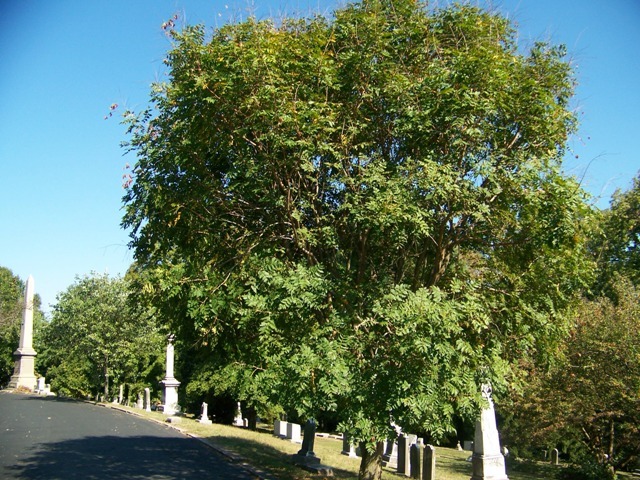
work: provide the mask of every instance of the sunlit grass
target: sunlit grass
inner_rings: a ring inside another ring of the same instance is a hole
[[[268,473],[270,477],[285,480],[301,480],[320,478],[295,466],[290,461],[290,457],[300,449],[300,445],[275,437],[266,425],[257,431],[221,424],[204,425],[189,417],[182,417],[180,423],[174,425],[184,432],[201,438],[212,445],[257,468]],[[332,466],[335,479],[356,480],[360,462],[360,458],[351,458],[341,454],[342,446],[341,440],[333,438],[316,437],[314,449],[317,456],[321,458],[322,464]],[[436,446],[436,479],[441,480],[469,480],[472,474],[471,463],[467,461],[470,452]],[[507,471],[510,480],[548,480],[554,478],[557,468],[545,463],[537,462],[518,463],[509,461]],[[123,410],[164,423],[167,418],[164,414],[117,406]],[[397,480],[401,478],[393,469],[383,468],[383,480]]]

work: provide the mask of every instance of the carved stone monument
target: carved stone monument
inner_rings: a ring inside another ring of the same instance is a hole
[[[144,390],[144,407],[145,411],[150,412],[151,412],[150,390],[147,386]]]
[[[168,415],[173,415],[177,412],[178,406],[178,388],[181,382],[178,381],[174,376],[174,348],[173,343],[175,336],[171,334],[167,338],[168,342],[166,350],[166,374],[164,379],[160,383],[164,386],[163,405],[163,412]]]
[[[37,380],[34,371],[34,361],[37,354],[32,345],[33,339],[33,303],[35,286],[33,277],[30,275],[27,280],[26,284],[24,297],[23,318],[18,349],[14,353],[15,361],[14,372],[9,383],[9,388],[17,388],[22,387],[31,390],[35,390]]]
[[[204,403],[203,401],[201,409],[201,413],[199,421],[199,423],[204,424],[212,424],[212,422],[208,417],[208,405],[205,401]]]
[[[488,406],[482,410],[480,419],[476,423],[474,442],[474,452],[472,456],[473,475],[470,480],[509,480],[506,474],[504,457],[501,452],[499,439],[493,403],[491,397],[491,386],[487,384],[482,386],[482,395],[488,402]]]

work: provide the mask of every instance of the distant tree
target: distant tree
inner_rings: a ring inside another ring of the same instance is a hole
[[[110,383],[140,383],[162,353],[163,338],[154,320],[144,311],[133,309],[128,302],[128,280],[94,273],[88,276],[80,277],[65,291],[58,295],[51,322],[45,332],[47,367],[47,375],[51,377],[52,388],[61,393],[74,396],[84,396],[101,392],[107,397],[111,394]]]
[[[609,464],[617,468],[625,468],[640,458],[640,409],[638,405],[638,395],[640,391],[640,291],[627,279],[621,276],[612,288],[617,299],[615,303],[607,297],[600,297],[595,300],[584,300],[576,312],[574,325],[560,353],[558,363],[548,371],[539,371],[532,375],[526,389],[512,410],[508,435],[513,445],[532,445],[561,446],[578,462]]]
[[[537,43],[527,55],[518,54],[513,27],[502,16],[465,5],[431,11],[416,1],[369,0],[348,5],[328,19],[246,22],[225,26],[207,36],[202,26],[171,32],[175,43],[167,58],[169,82],[153,86],[152,108],[139,114],[127,112],[131,148],[138,156],[124,201],[124,226],[130,229],[137,262],[148,276],[139,287],[183,341],[204,350],[220,386],[252,404],[279,405],[304,417],[337,410],[344,430],[365,447],[359,478],[380,478],[380,444],[390,432],[390,417],[407,429],[419,428],[437,439],[452,431],[456,415],[475,416],[480,402],[479,383],[491,379],[498,394],[519,377],[519,360],[545,356],[565,331],[563,312],[582,285],[590,263],[584,252],[583,218],[590,214],[578,185],[560,173],[564,145],[576,122],[568,104],[575,84],[562,48]]]
[[[617,190],[612,197],[610,208],[602,212],[600,235],[593,238],[591,247],[598,259],[599,267],[599,277],[594,289],[594,294],[603,293],[609,295],[613,293],[611,289],[616,277],[621,275],[629,279],[636,285],[640,285],[640,174],[633,179],[631,188],[625,191]]]

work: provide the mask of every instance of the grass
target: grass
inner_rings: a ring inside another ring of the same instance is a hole
[[[261,428],[257,431],[221,424],[204,425],[189,417],[183,417],[177,427],[184,432],[200,438],[217,448],[229,453],[233,456],[242,458],[244,462],[264,472],[271,478],[285,480],[298,480],[317,479],[318,477],[290,464],[289,457],[300,449],[300,445],[274,437],[269,427]],[[332,438],[316,437],[314,451],[324,464],[333,467],[334,478],[344,480],[356,480],[361,459],[341,455],[342,441]],[[470,453],[465,451],[461,452],[450,448],[436,447],[436,479],[441,480],[469,480],[472,474],[471,463],[467,461]],[[508,461],[507,473],[510,480],[546,480],[554,478],[558,468],[542,462],[520,462]],[[117,406],[122,409],[163,423],[167,417],[163,413],[149,412]],[[405,477],[398,475],[393,469],[383,468],[383,480],[397,480]]]

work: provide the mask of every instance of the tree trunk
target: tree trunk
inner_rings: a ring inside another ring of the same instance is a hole
[[[359,444],[362,456],[359,473],[358,480],[380,480],[382,475],[382,458],[384,451],[384,442],[377,442],[375,450],[373,453],[368,451],[364,443]]]

